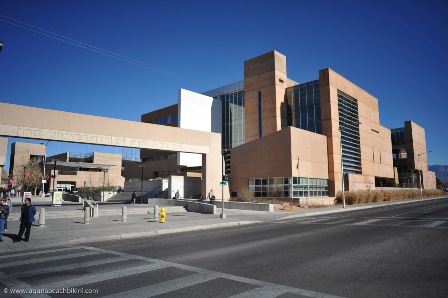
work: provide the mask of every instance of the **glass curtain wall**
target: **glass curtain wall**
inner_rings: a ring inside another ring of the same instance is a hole
[[[252,178],[248,180],[250,190],[254,197],[267,198],[290,198],[313,197],[328,197],[328,179],[321,179],[301,177],[276,177],[274,178]]]
[[[391,129],[392,148],[393,158],[393,166],[397,168],[398,178],[400,186],[405,187],[410,187],[412,188],[417,187],[417,181],[418,177],[416,173],[409,170],[408,165],[406,146],[405,128]]]
[[[222,107],[222,149],[231,149],[245,143],[245,133],[244,106],[244,90],[243,90],[233,92],[221,95]]]
[[[287,120],[288,126],[292,126],[320,134],[322,134],[321,114],[320,95],[320,89],[319,80],[316,80],[287,88],[286,92],[287,106]]]
[[[342,93],[338,92],[338,101],[339,125],[341,134],[342,150],[342,156],[344,173],[355,173],[359,174],[362,173],[361,160],[359,126],[358,105],[357,100],[350,98]]]

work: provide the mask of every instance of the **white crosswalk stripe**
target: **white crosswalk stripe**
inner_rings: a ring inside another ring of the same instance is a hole
[[[150,285],[123,291],[118,293],[104,296],[109,298],[118,297],[150,297],[171,292],[195,285],[201,285],[218,278],[249,284],[256,288],[231,296],[237,298],[251,297],[264,298],[276,297],[286,293],[298,294],[307,297],[317,297],[332,298],[337,296],[266,282],[208,270],[191,266],[180,264],[97,248],[84,246],[71,247],[29,252],[34,257],[25,261],[19,261],[3,264],[2,268],[25,265],[29,266],[40,263],[101,254],[108,254],[109,258],[70,264],[48,267],[8,274],[0,271],[0,279],[3,284],[11,289],[26,289],[36,293],[16,293],[15,295],[22,297],[32,297],[47,298],[51,296],[42,293],[49,289],[68,289],[113,280],[166,268],[171,268],[189,271],[192,273],[184,277],[164,281]],[[28,277],[38,277],[42,275],[67,271],[88,267],[105,265],[127,260],[136,260],[141,261],[128,268],[110,270],[84,274],[78,277],[44,283],[39,282],[37,286],[33,286],[22,280]],[[65,253],[48,257],[39,258],[39,253],[46,254],[51,253]],[[18,256],[18,254],[10,254],[5,257]],[[73,249],[73,253],[66,252]]]
[[[219,277],[219,275],[198,274],[199,273],[188,276],[155,284],[148,286],[135,289],[124,292],[113,294],[114,295],[102,296],[105,298],[137,297],[152,297],[158,295],[167,293],[187,287],[195,285],[209,281],[215,279]]]
[[[107,264],[115,262],[121,262],[121,261],[133,259],[132,257],[127,257],[121,256],[123,257],[118,257],[99,260],[78,263],[59,266],[52,267],[48,268],[44,268],[22,272],[12,274],[13,277],[20,278],[32,276],[49,273],[53,273],[61,271],[71,270],[81,268],[85,268],[91,266],[95,266]]]
[[[98,254],[102,253],[98,251],[89,251],[87,252],[76,253],[57,256],[48,257],[42,258],[35,258],[31,260],[27,258],[27,259],[21,261],[11,262],[0,264],[0,268],[10,267],[14,267],[23,265],[27,265],[31,263],[47,262],[71,258],[89,256],[97,254]]]
[[[423,225],[425,227],[436,227],[438,226],[446,223],[446,221],[436,221]]]

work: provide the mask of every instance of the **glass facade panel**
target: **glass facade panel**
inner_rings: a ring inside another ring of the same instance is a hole
[[[244,90],[243,90],[233,92],[224,94],[220,96],[222,103],[222,148],[231,149],[240,145],[244,143],[245,138],[244,117]]]
[[[178,121],[178,115],[177,114],[173,115],[172,115],[165,117],[157,119],[156,123],[160,125],[166,125],[179,122]]]
[[[399,184],[404,187],[409,187],[413,188],[418,187],[418,171],[417,173],[409,169],[407,154],[406,145],[406,139],[405,128],[391,129],[392,152],[393,154],[393,166],[397,168]]]
[[[328,179],[321,179],[300,177],[276,177],[274,178],[251,178],[248,182],[249,189],[255,198],[289,198],[312,197],[328,197]]]
[[[346,173],[362,173],[360,144],[358,108],[357,100],[350,98],[342,93],[338,92],[338,101],[339,123],[341,136],[342,150],[343,172]]]
[[[292,126],[317,133],[322,134],[320,99],[320,91],[319,80],[316,80],[287,88],[286,93],[287,103],[287,125]]]

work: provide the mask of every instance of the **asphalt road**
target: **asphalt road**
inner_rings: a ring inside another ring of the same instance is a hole
[[[21,264],[13,254],[4,255],[0,264],[0,288],[43,290],[70,288],[78,291],[77,295],[48,293],[40,297],[220,297],[397,297],[448,297],[448,199],[410,203],[330,215],[294,219],[233,228],[186,233],[117,242],[106,242],[88,246],[63,247],[28,252]],[[4,297],[28,297],[23,294],[18,295],[9,293]],[[98,292],[86,294],[90,290]]]

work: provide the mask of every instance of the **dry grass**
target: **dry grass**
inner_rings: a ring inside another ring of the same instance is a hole
[[[420,190],[416,189],[399,189],[397,190],[368,190],[346,191],[345,194],[345,200],[348,205],[367,203],[371,203],[387,201],[398,201],[410,199],[416,199],[421,198]],[[442,196],[446,195],[442,190],[434,189],[427,190],[423,190],[423,197],[426,198]],[[342,203],[342,195],[340,191],[336,195],[336,199],[338,203]]]
[[[389,201],[398,201],[412,199],[419,199],[421,196],[419,189],[396,189],[392,190],[368,190],[346,191],[345,194],[346,204],[348,205]],[[277,199],[259,198],[254,198],[248,187],[246,187],[238,191],[239,197],[235,198],[231,198],[231,201],[258,203],[269,203],[278,205],[278,209],[286,211],[294,211],[285,209],[293,209],[295,204],[282,202],[286,200]],[[446,195],[444,191],[437,189],[431,189],[427,190],[423,190],[423,197],[425,198],[445,196]],[[336,193],[336,199],[337,203],[342,203],[341,192]],[[303,208],[314,207],[324,207],[316,205],[310,206],[299,206]]]

